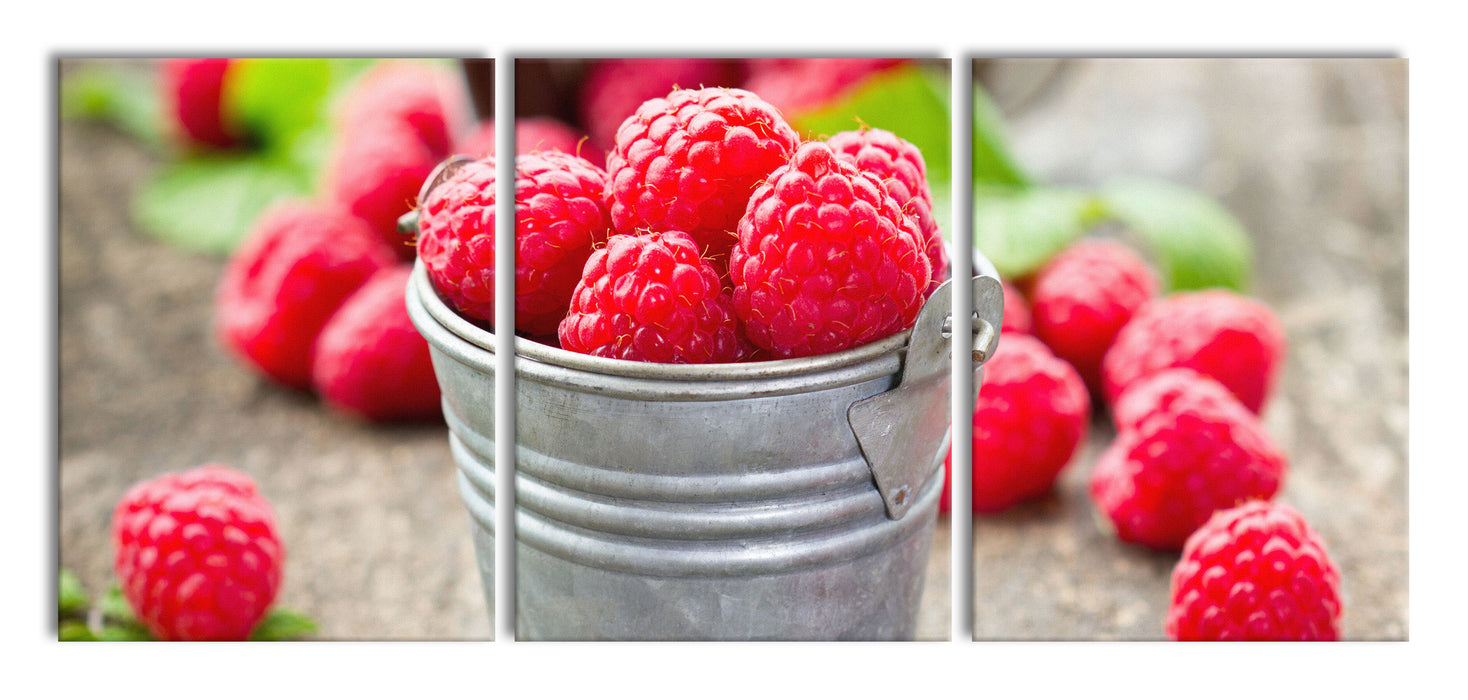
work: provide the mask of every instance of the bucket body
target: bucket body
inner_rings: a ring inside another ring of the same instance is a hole
[[[847,351],[809,358],[725,365],[661,365],[591,357],[517,339],[515,363],[516,423],[515,497],[516,639],[573,640],[894,640],[914,637],[949,442],[949,383],[945,376],[929,390],[898,394],[910,335],[906,332]],[[407,296],[411,315],[432,348],[463,497],[476,527],[475,544],[491,606],[494,510],[493,334],[462,320],[438,299],[419,265]],[[911,478],[896,510],[876,485],[870,442],[857,437],[849,414],[854,404],[880,395],[907,418],[893,423],[934,435],[917,454],[904,455]]]

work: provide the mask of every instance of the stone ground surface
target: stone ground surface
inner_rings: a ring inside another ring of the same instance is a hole
[[[1044,182],[1093,186],[1119,176],[1156,176],[1194,187],[1219,198],[1251,232],[1257,249],[1254,294],[1276,309],[1290,344],[1277,394],[1264,413],[1265,426],[1290,457],[1290,471],[1277,500],[1294,505],[1320,533],[1342,573],[1344,637],[1359,640],[1399,640],[1408,638],[1408,485],[1407,152],[1407,62],[1393,59],[1287,60],[1014,60],[993,62],[984,74],[1007,113],[1019,160]],[[1051,497],[990,517],[975,517],[973,622],[976,639],[1161,639],[1174,555],[1156,554],[1123,544],[1097,529],[1085,488],[1091,466],[1114,434],[1102,417]]]
[[[1278,310],[1292,345],[1281,388],[1264,419],[1291,455],[1293,469],[1279,498],[1298,507],[1326,539],[1344,575],[1347,637],[1398,640],[1407,636],[1406,62],[1122,61],[1064,62],[1008,60],[989,63],[984,74],[1007,110],[1020,160],[1044,180],[1089,185],[1117,175],[1157,175],[1219,195],[1253,233],[1258,251],[1256,293]],[[492,635],[443,425],[374,427],[335,415],[310,396],[279,390],[244,370],[222,352],[210,333],[212,292],[224,260],[180,251],[142,236],[128,221],[129,198],[160,160],[107,126],[70,122],[59,125],[58,361],[58,560],[94,592],[110,582],[109,520],[112,506],[131,483],[158,473],[218,460],[254,474],[277,508],[289,555],[280,604],[315,616],[324,639],[483,639]],[[1125,547],[1097,531],[1083,491],[1087,469],[1109,435],[1099,422],[1090,445],[1074,462],[1053,497],[974,524],[974,630],[980,639],[1159,639],[1172,558]],[[939,520],[919,621],[919,638],[946,639],[950,612],[949,519]]]

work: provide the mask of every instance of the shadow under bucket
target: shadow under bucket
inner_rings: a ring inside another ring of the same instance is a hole
[[[591,357],[516,338],[515,346],[516,639],[547,640],[894,640],[914,637],[950,436],[950,281],[931,296],[913,329],[851,350],[813,357],[741,364],[667,365]],[[406,301],[415,325],[430,343],[463,497],[474,522],[474,539],[487,599],[493,606],[494,452],[494,336],[458,316],[439,299],[420,263],[410,283]],[[976,254],[981,276],[974,277],[975,369],[994,350],[1003,297],[991,266]]]

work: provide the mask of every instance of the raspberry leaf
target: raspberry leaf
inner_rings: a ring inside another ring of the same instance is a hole
[[[318,628],[316,622],[305,614],[287,609],[275,608],[270,611],[251,633],[249,641],[283,641],[299,639],[316,633]]]
[[[168,164],[137,192],[131,205],[134,222],[149,235],[190,250],[223,255],[234,249],[261,212],[277,199],[306,194],[310,191],[309,176],[287,161],[257,154],[190,158]]]
[[[328,93],[332,77],[332,67],[326,58],[254,58],[241,60],[232,65],[226,81],[223,98],[223,113],[226,119],[240,125],[266,150],[288,149],[296,136],[324,118],[324,99]]]
[[[105,625],[96,633],[95,641],[157,641],[141,626],[136,624]]]
[[[84,622],[75,620],[61,622],[58,631],[58,641],[98,641],[98,638]]]
[[[1102,212],[1094,196],[1084,191],[1051,187],[1037,187],[1032,189],[1008,189],[980,188],[974,196],[974,244],[995,266],[1003,278],[1009,279],[1022,276],[1037,269],[1055,254],[1080,237],[1099,220]]]
[[[935,188],[951,179],[950,150],[950,119],[947,98],[949,90],[947,73],[908,64],[874,73],[840,99],[818,109],[790,115],[791,124],[802,134],[814,134],[823,138],[836,133],[866,126],[890,131],[916,146],[922,153],[929,181]]]
[[[1034,181],[1026,174],[1009,149],[1007,132],[1002,114],[992,99],[977,82],[973,87],[973,108],[972,167],[974,182],[977,187],[986,185],[1024,187],[1033,185]]]
[[[137,620],[131,606],[121,591],[118,585],[113,584],[98,602],[98,607],[105,621],[122,624],[137,624]]]
[[[1252,243],[1242,224],[1217,201],[1198,191],[1162,181],[1130,179],[1107,184],[1099,195],[1109,215],[1127,226],[1146,242],[1154,255],[1164,289],[1172,291],[1219,287],[1226,287],[1242,292],[1248,289],[1252,264]]]
[[[58,604],[60,618],[65,618],[85,615],[90,602],[86,593],[78,577],[71,571],[67,569],[62,569],[59,574],[59,581]]]
[[[95,120],[111,124],[153,149],[162,150],[165,143],[163,105],[159,98],[156,77],[152,72],[108,66],[89,65],[68,73],[61,82],[59,106],[62,118]]]

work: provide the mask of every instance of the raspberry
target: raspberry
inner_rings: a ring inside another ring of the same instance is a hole
[[[1119,433],[1137,429],[1142,422],[1154,414],[1176,412],[1186,405],[1204,404],[1210,411],[1225,405],[1240,405],[1236,397],[1215,380],[1185,368],[1173,368],[1160,371],[1136,383],[1126,390],[1111,407],[1111,417]]]
[[[1017,288],[1008,282],[1002,282],[1004,305],[1001,333],[1032,334],[1033,330],[1032,314],[1026,301]]]
[[[932,274],[920,231],[875,177],[842,160],[823,141],[803,144],[787,164],[774,171],[755,191],[738,226],[738,241],[731,254],[730,267],[736,311],[751,341],[782,359],[841,351],[911,327],[920,309]]]
[[[405,421],[439,417],[440,413],[440,391],[434,372],[427,343],[416,330],[407,313],[405,292],[412,266],[399,264],[378,271],[344,302],[320,333],[312,366],[312,385],[329,404],[342,411],[373,421]]]
[[[606,173],[583,158],[554,151],[516,156],[515,329],[530,336],[554,334],[567,311],[571,296],[594,246],[606,240],[611,223],[603,203]],[[464,166],[431,192],[420,211],[418,253],[438,291],[465,317],[493,323],[494,311],[495,156],[489,156]]]
[[[1120,331],[1102,362],[1103,389],[1111,402],[1130,384],[1165,367],[1187,367],[1218,380],[1252,411],[1258,414],[1272,391],[1285,352],[1285,338],[1279,322],[1269,308],[1251,299],[1223,289],[1178,294],[1146,303]]]
[[[1273,498],[1287,471],[1287,459],[1266,433],[1257,416],[1204,381],[1188,382],[1186,377],[1170,374],[1154,377],[1131,388],[1120,399],[1119,435],[1098,460],[1090,480],[1090,494],[1098,509],[1108,517],[1120,539],[1161,550],[1179,549],[1191,534],[1215,512],[1248,500]]]
[[[573,294],[570,309],[559,329],[560,344],[566,350],[610,358],[667,363],[718,363],[739,361],[745,349],[739,341],[731,300],[712,265],[700,257],[696,243],[684,232],[671,231],[634,236],[613,235],[606,246],[593,253]]]
[[[1019,335],[1002,340],[993,357],[986,363],[972,419],[973,491],[973,511],[984,513],[997,512],[1049,492],[1087,434],[1090,415],[1090,399],[1081,380],[1072,367],[1052,354],[1044,345],[1031,336]]]
[[[167,474],[133,485],[116,506],[112,520],[112,539],[115,550],[114,569],[124,595],[141,621],[157,639],[175,641],[210,641],[245,640],[274,600],[281,583],[284,553],[273,510],[249,476],[222,465],[209,464],[180,473]]]
[[[161,81],[164,104],[170,109],[179,131],[178,135],[187,145],[217,148],[229,148],[240,144],[243,139],[239,129],[227,123],[223,107],[224,84],[234,60],[226,58],[191,58],[187,59],[166,59],[161,62]]]
[[[612,147],[619,125],[645,101],[666,96],[669,92],[679,88],[689,89],[738,84],[741,72],[738,63],[726,60],[701,58],[629,58],[597,60],[590,63],[580,86],[580,116],[590,135],[594,148],[604,151]]]
[[[344,212],[315,204],[288,202],[266,212],[224,269],[215,302],[215,320],[220,341],[227,350],[280,384],[302,389],[309,388],[313,348],[320,330],[345,299],[376,271],[393,263],[393,256],[363,222]]]
[[[375,130],[376,125],[391,124],[406,126],[439,161],[447,156],[456,140],[469,126],[470,107],[466,87],[458,74],[444,66],[416,61],[386,60],[376,64],[351,85],[341,108],[338,128],[342,131]]]
[[[830,137],[826,142],[841,158],[882,180],[888,192],[916,222],[924,240],[925,250],[932,268],[931,278],[925,293],[929,294],[947,279],[949,263],[942,235],[932,212],[933,206],[932,194],[927,180],[925,162],[918,148],[889,131],[868,128],[857,131],[840,132]]]
[[[515,119],[515,150],[517,154],[526,154],[541,151],[555,150],[576,155],[580,149],[582,137],[574,128],[552,117],[531,117]],[[494,120],[485,120],[455,146],[454,152],[478,158],[494,154],[496,148]]]
[[[1146,262],[1120,243],[1096,239],[1078,242],[1061,252],[1037,273],[1030,297],[1035,334],[1059,356],[1074,365],[1092,391],[1100,392],[1100,368],[1103,356],[1118,332],[1141,305],[1158,293],[1156,276]]]
[[[397,229],[397,219],[412,209],[422,185],[441,158],[423,144],[414,131],[400,124],[380,123],[342,131],[324,177],[329,199],[368,223],[379,238],[388,243],[401,260],[412,259],[413,249]]]
[[[786,59],[752,59],[748,65],[749,76],[744,85],[746,89],[760,95],[787,115],[819,107],[833,101],[873,74],[906,63],[908,59],[892,58],[816,58]]]
[[[634,233],[637,229],[685,231],[694,238],[703,254],[721,266],[734,242],[734,231],[757,184],[788,160],[799,142],[796,134],[774,108],[752,93],[740,89],[708,88],[675,90],[666,97],[645,101],[618,129],[613,150],[607,156],[608,187],[607,200],[616,233]]]
[[[1296,510],[1282,504],[1254,501],[1216,513],[1189,538],[1171,576],[1171,601],[1165,623],[1166,634],[1174,640],[1322,641],[1339,639],[1342,608],[1339,573],[1319,536]]]

